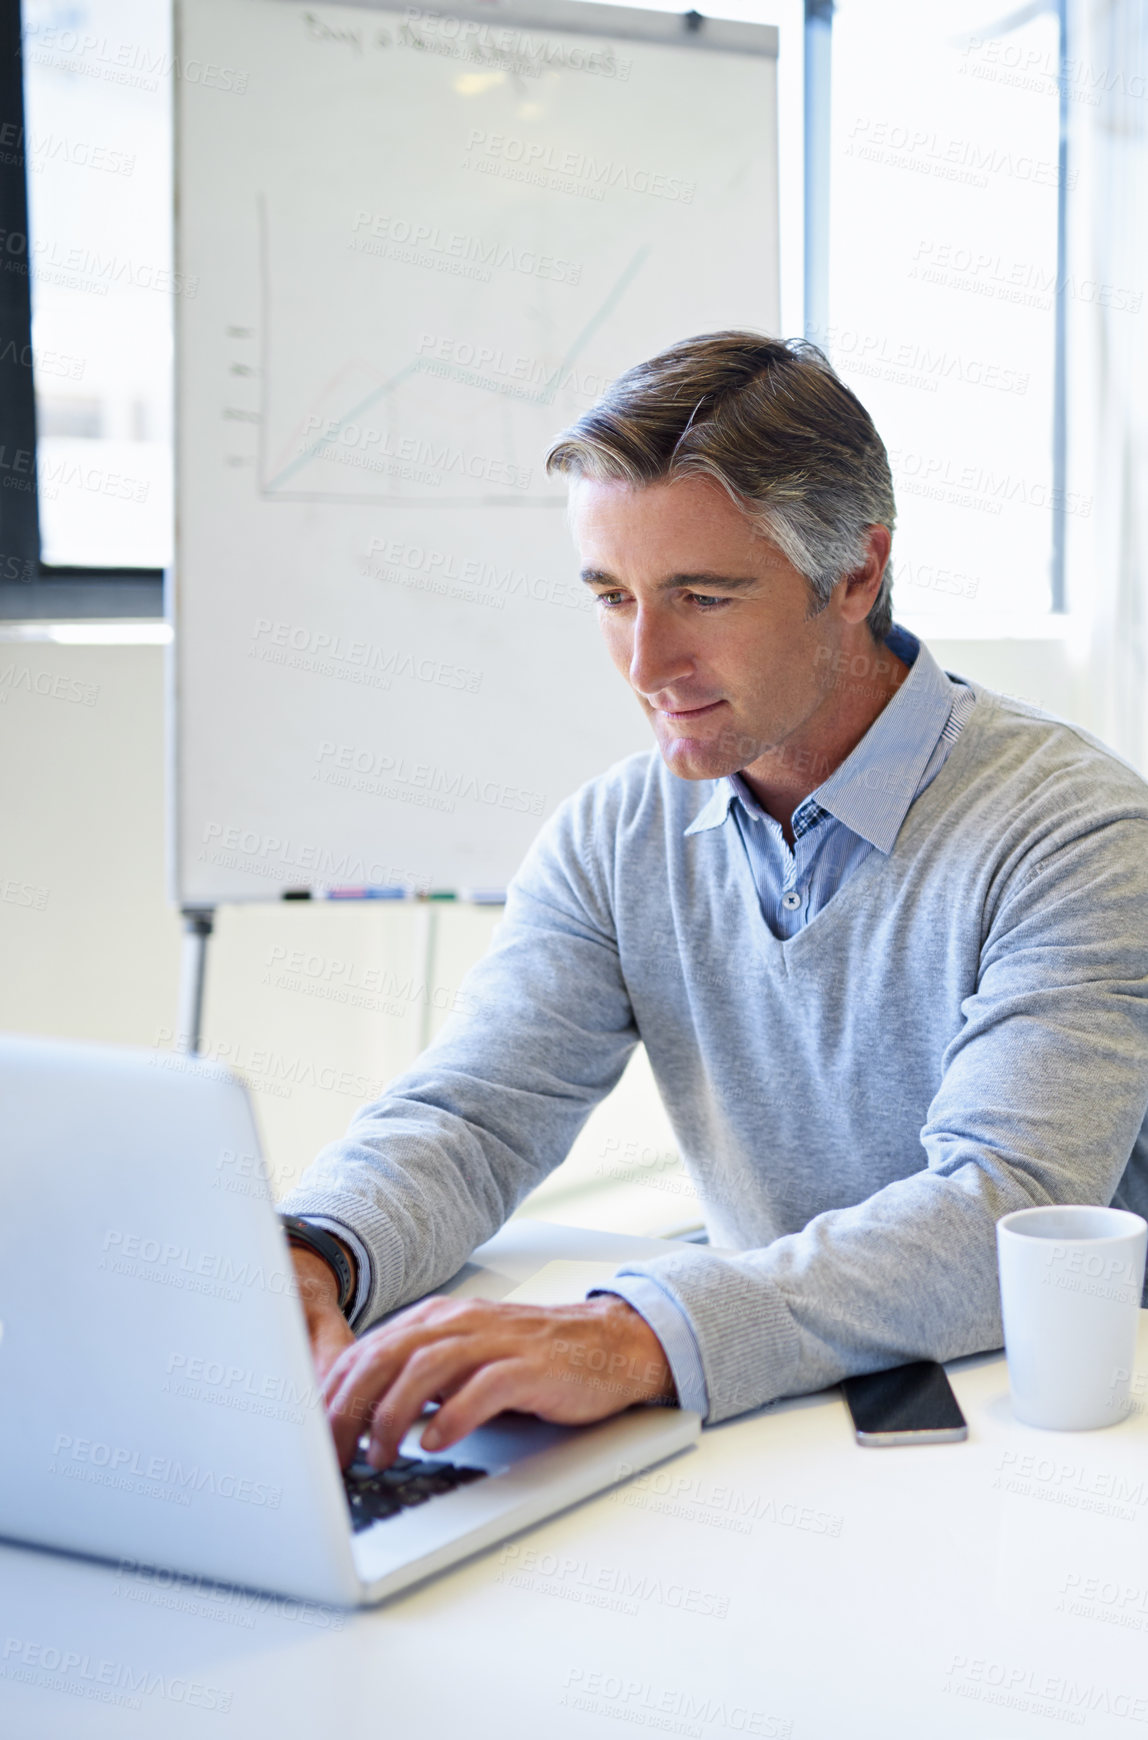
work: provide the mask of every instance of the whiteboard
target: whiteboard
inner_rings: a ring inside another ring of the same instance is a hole
[[[184,907],[277,897],[283,890],[359,886],[477,892],[504,888],[545,816],[584,780],[652,740],[637,702],[606,659],[566,525],[564,485],[542,474],[546,447],[625,368],[686,335],[732,326],[777,330],[776,30],[560,0],[526,9],[494,0],[472,16],[370,6],[301,6],[278,0],[177,0],[177,540],[172,586],[171,787],[173,897]]]

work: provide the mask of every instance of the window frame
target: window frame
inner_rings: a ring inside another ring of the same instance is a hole
[[[7,117],[0,145],[0,242],[5,250],[0,278],[0,468],[17,474],[21,455],[31,454],[30,489],[0,489],[0,621],[122,619],[150,619],[163,617],[163,569],[48,566],[41,561],[34,361],[32,346],[31,259],[28,238],[28,203],[23,61],[23,5],[19,3],[0,8],[0,117]]]

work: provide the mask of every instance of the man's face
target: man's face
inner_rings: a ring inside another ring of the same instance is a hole
[[[844,626],[833,599],[814,617],[809,583],[772,543],[757,535],[720,486],[696,477],[634,489],[622,483],[578,479],[572,486],[571,514],[584,578],[597,596],[600,623],[612,661],[630,684],[651,721],[664,760],[672,772],[685,779],[712,779],[746,768],[766,756],[765,771],[779,753],[816,735],[819,713],[831,700],[833,666]]]

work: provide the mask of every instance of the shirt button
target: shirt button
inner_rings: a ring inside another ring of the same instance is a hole
[[[784,908],[791,911],[798,909],[802,903],[802,898],[800,894],[792,890],[784,895],[781,903]]]

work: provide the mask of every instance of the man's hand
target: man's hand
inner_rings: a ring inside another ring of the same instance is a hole
[[[338,1304],[339,1292],[338,1283],[331,1267],[313,1251],[301,1246],[290,1245],[290,1251],[314,1361],[320,1384],[324,1380],[335,1361],[354,1340],[353,1334]]]
[[[341,1464],[352,1461],[360,1433],[370,1427],[369,1461],[378,1468],[391,1465],[403,1437],[431,1400],[443,1403],[421,1435],[425,1451],[444,1449],[506,1408],[531,1413],[556,1423],[583,1423],[603,1418],[641,1401],[674,1401],[673,1379],[660,1343],[643,1318],[619,1297],[604,1295],[581,1304],[547,1307],[432,1297],[410,1308],[341,1351],[327,1372],[323,1393]]]

